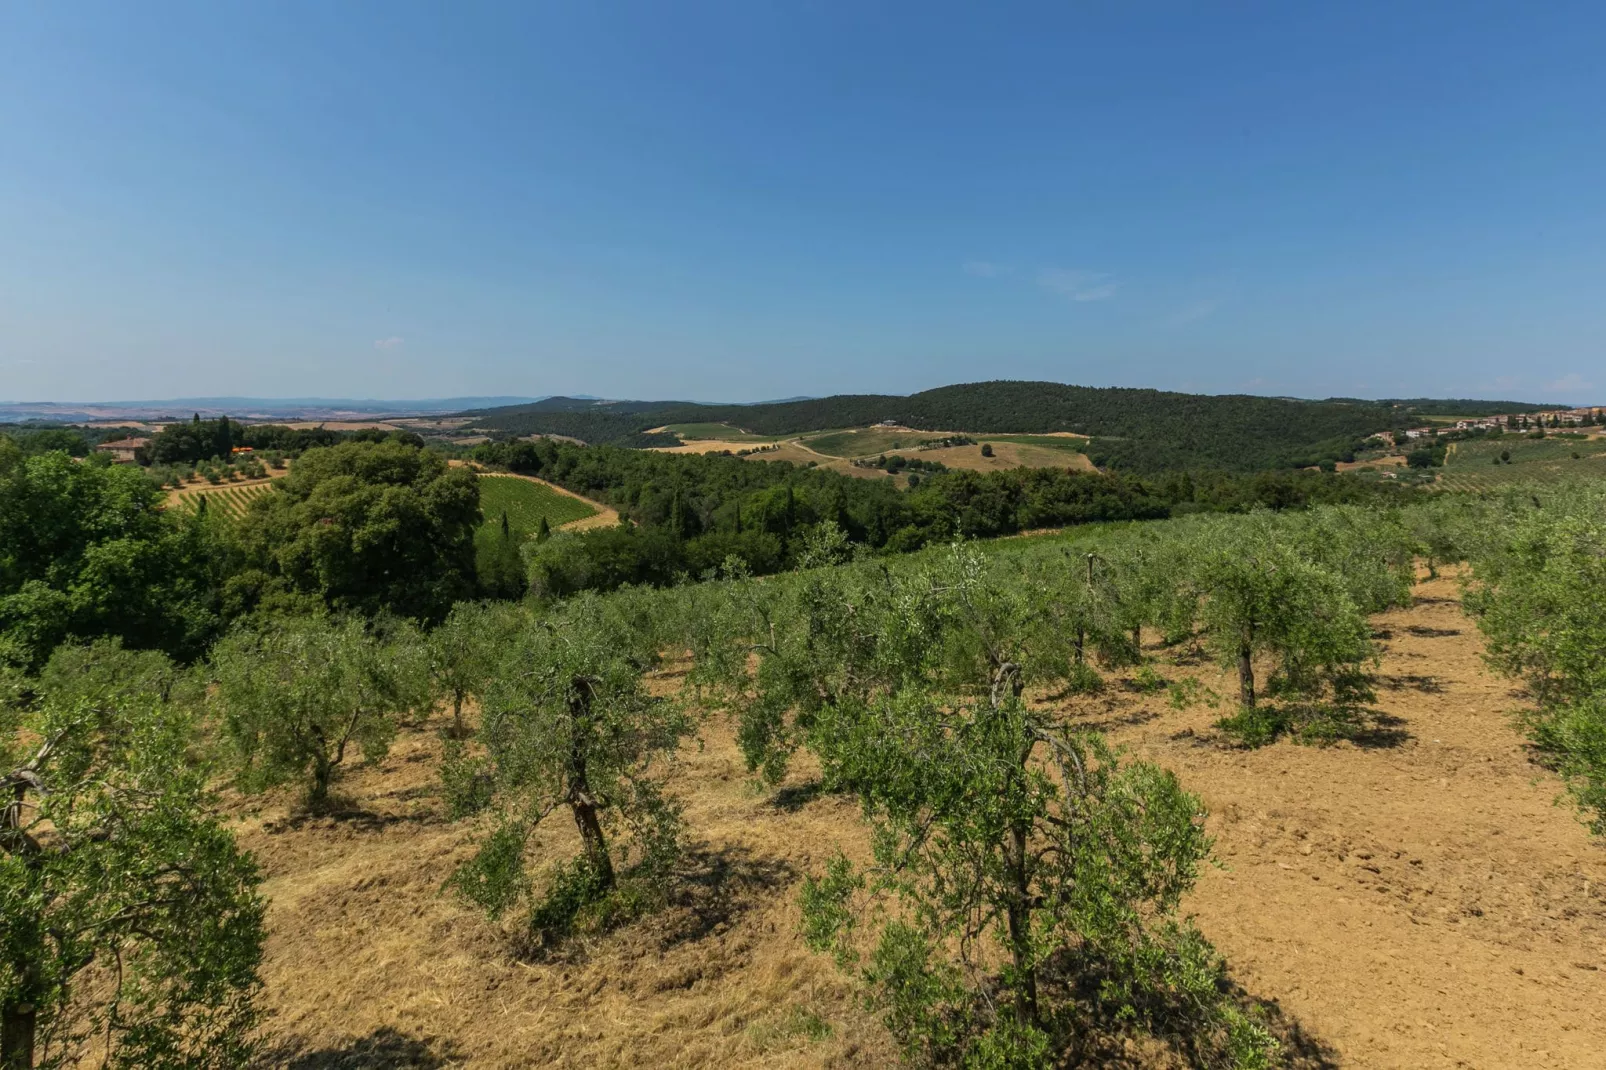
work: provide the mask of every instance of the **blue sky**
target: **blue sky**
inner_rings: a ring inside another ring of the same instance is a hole
[[[950,382],[1002,378],[1311,396],[1473,396],[1606,402],[1606,5],[1577,3],[1043,3],[703,2],[179,4],[151,1],[0,6],[0,400],[78,400],[206,395],[407,397],[560,393],[737,400],[850,392],[908,392]]]

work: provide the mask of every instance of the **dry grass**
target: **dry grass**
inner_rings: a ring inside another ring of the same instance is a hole
[[[1185,905],[1229,959],[1235,980],[1331,1049],[1329,1065],[1371,1067],[1599,1068],[1606,1038],[1601,967],[1606,967],[1606,854],[1556,799],[1559,783],[1531,763],[1505,712],[1521,700],[1480,665],[1480,642],[1459,609],[1453,580],[1423,584],[1418,606],[1379,617],[1385,645],[1380,708],[1394,720],[1391,737],[1321,749],[1282,743],[1253,752],[1226,748],[1214,735],[1212,710],[1177,711],[1115,683],[1101,695],[1062,706],[1072,723],[1103,729],[1122,747],[1172,768],[1207,801],[1221,869],[1208,869]],[[668,911],[543,963],[517,960],[505,933],[439,892],[441,879],[472,850],[473,826],[447,823],[435,788],[436,725],[408,731],[378,767],[353,771],[336,786],[351,801],[340,816],[301,818],[286,795],[239,805],[241,839],[267,871],[271,934],[265,967],[276,1065],[311,1068],[488,1067],[884,1067],[894,1061],[888,1040],[826,958],[809,953],[798,935],[798,882],[839,847],[862,857],[867,840],[853,804],[815,792],[813,768],[803,760],[778,794],[751,788],[728,728],[714,721],[668,775],[696,838],[677,899]],[[573,829],[552,820],[535,849],[553,859],[576,850]],[[1225,687],[1212,668],[1176,664],[1168,654],[1158,667],[1168,676],[1194,672]],[[1168,1058],[1135,1046],[1118,1065],[1167,1067]]]
[[[1020,467],[1039,468],[1068,468],[1076,470],[1094,472],[1096,468],[1085,454],[1069,450],[1007,442],[993,442],[984,438],[972,445],[923,450],[902,449],[893,452],[928,461],[938,461],[951,468],[984,471],[1008,470]],[[992,457],[982,456],[980,445],[984,441],[992,446],[994,453]]]

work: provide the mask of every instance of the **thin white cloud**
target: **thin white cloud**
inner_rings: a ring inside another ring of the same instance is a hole
[[[1044,268],[1039,272],[1037,281],[1041,287],[1066,299],[1077,302],[1091,302],[1107,300],[1115,296],[1120,285],[1108,273],[1058,268]]]
[[[1008,266],[989,261],[978,260],[964,262],[963,269],[966,274],[977,277],[991,278],[1006,274],[1010,271]]]
[[[1554,391],[1558,393],[1576,393],[1594,388],[1594,383],[1583,379],[1581,375],[1575,372],[1546,383],[1544,387],[1547,391]]]
[[[392,350],[401,347],[404,343],[404,338],[395,336],[375,340],[374,344],[374,348],[380,350]]]

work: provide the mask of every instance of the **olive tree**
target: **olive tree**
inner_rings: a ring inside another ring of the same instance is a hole
[[[680,847],[680,810],[651,776],[655,763],[670,756],[690,726],[679,707],[646,691],[641,677],[657,658],[656,650],[607,601],[584,595],[539,618],[529,615],[508,642],[483,699],[476,749],[455,754],[444,772],[456,812],[492,811],[495,825],[476,853],[451,879],[458,892],[495,918],[522,901],[531,906],[531,930],[542,939],[557,936],[589,918],[604,924],[610,915],[635,910],[659,892]],[[581,843],[578,856],[553,868],[541,889],[529,879],[527,857],[532,834],[555,809],[569,813]]]
[[[1473,553],[1473,573],[1465,603],[1485,636],[1489,661],[1501,672],[1524,680],[1535,707],[1521,717],[1529,736],[1564,775],[1597,834],[1606,834],[1606,607],[1599,593],[1606,588],[1606,495],[1598,487],[1577,486],[1543,500],[1532,489],[1505,503],[1492,529],[1504,534],[1486,539]]]
[[[1339,577],[1313,561],[1269,519],[1256,517],[1216,527],[1211,540],[1194,559],[1192,581],[1203,595],[1200,614],[1207,641],[1224,668],[1237,670],[1240,715],[1222,724],[1252,744],[1267,742],[1285,728],[1298,728],[1319,736],[1347,730],[1359,715],[1362,704],[1374,700],[1368,668],[1379,659],[1368,622]],[[1262,691],[1256,673],[1256,658],[1269,660],[1273,670]],[[1284,698],[1289,704],[1276,711],[1260,709],[1263,698]]]
[[[463,704],[469,697],[480,695],[490,680],[510,633],[521,617],[518,612],[496,604],[458,603],[442,623],[429,632],[426,643],[431,685],[437,698],[450,702],[452,713],[452,737],[460,739],[469,734],[463,718]]]
[[[210,700],[219,715],[235,759],[242,788],[255,791],[297,779],[304,782],[309,803],[320,806],[327,801],[333,776],[357,747],[368,764],[383,758],[396,731],[396,715],[425,706],[429,702],[428,667],[421,639],[411,625],[390,621],[370,623],[357,619],[288,618],[273,621],[271,627],[236,630],[216,645],[209,663],[215,686]]]
[[[992,566],[972,549],[958,547],[941,567],[903,579],[864,635],[924,635],[923,643],[883,645],[876,656],[888,664],[876,689],[840,692],[820,703],[809,738],[825,769],[827,784],[856,794],[874,830],[874,860],[863,872],[841,858],[805,884],[803,900],[807,941],[862,977],[869,996],[910,1059],[944,1065],[1047,1066],[1088,1051],[1097,1038],[1128,1023],[1187,1038],[1190,1047],[1251,1066],[1272,1047],[1265,1031],[1226,1000],[1220,957],[1176,910],[1209,852],[1201,804],[1166,771],[1142,762],[1123,763],[1096,735],[1061,732],[1051,716],[1022,696],[1030,680],[1050,680],[1065,671],[1064,637],[1043,626],[1052,592],[1017,571]]]
[[[93,1043],[104,1066],[238,1068],[250,1056],[263,928],[258,870],[209,807],[206,767],[194,761],[192,715],[162,695],[174,674],[159,655],[134,655],[103,643],[93,649],[59,649],[33,691],[39,697],[29,708],[0,711],[0,920],[0,1067],[9,1070],[74,1063]]]

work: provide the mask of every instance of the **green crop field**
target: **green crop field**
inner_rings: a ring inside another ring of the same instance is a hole
[[[804,444],[816,452],[831,456],[848,458],[871,456],[897,449],[914,449],[925,442],[938,440],[948,436],[936,433],[912,431],[891,431],[878,428],[831,432],[803,439]]]
[[[688,441],[703,440],[712,440],[736,442],[769,442],[778,441],[777,437],[751,434],[725,423],[702,422],[667,425],[667,430]]]
[[[1569,460],[1575,451],[1585,457],[1606,453],[1606,441],[1550,435],[1543,439],[1533,439],[1511,435],[1504,435],[1494,439],[1476,439],[1452,444],[1446,459],[1446,467],[1473,468],[1480,466],[1492,466],[1493,460],[1504,451],[1509,452],[1512,466],[1519,466],[1527,463]]]
[[[1444,490],[1474,492],[1494,489],[1507,484],[1527,481],[1550,482],[1573,478],[1606,478],[1606,441],[1556,436],[1536,440],[1513,436],[1504,436],[1491,440],[1472,440],[1453,444],[1436,482]],[[1496,463],[1503,451],[1509,453],[1509,463]]]
[[[1596,455],[1574,460],[1570,458],[1553,461],[1479,466],[1466,465],[1441,469],[1436,484],[1444,490],[1474,492],[1494,489],[1507,484],[1529,481],[1554,482],[1576,478],[1606,478],[1606,455]]]
[[[1035,446],[1075,453],[1085,453],[1089,439],[1058,436],[1019,434],[992,435],[978,434],[969,436],[980,442],[989,442],[994,443],[1005,442],[1014,444]]]
[[[581,500],[560,493],[542,484],[518,477],[481,474],[479,480],[481,510],[485,518],[484,531],[499,526],[503,512],[507,514],[510,527],[516,536],[522,538],[536,533],[544,516],[551,528],[594,515],[596,510]]]
[[[192,512],[198,509],[202,496],[206,499],[208,512],[217,511],[232,519],[238,519],[243,516],[250,501],[271,491],[271,483],[258,483],[246,486],[233,486],[225,483],[188,494],[179,499],[177,507]]]

